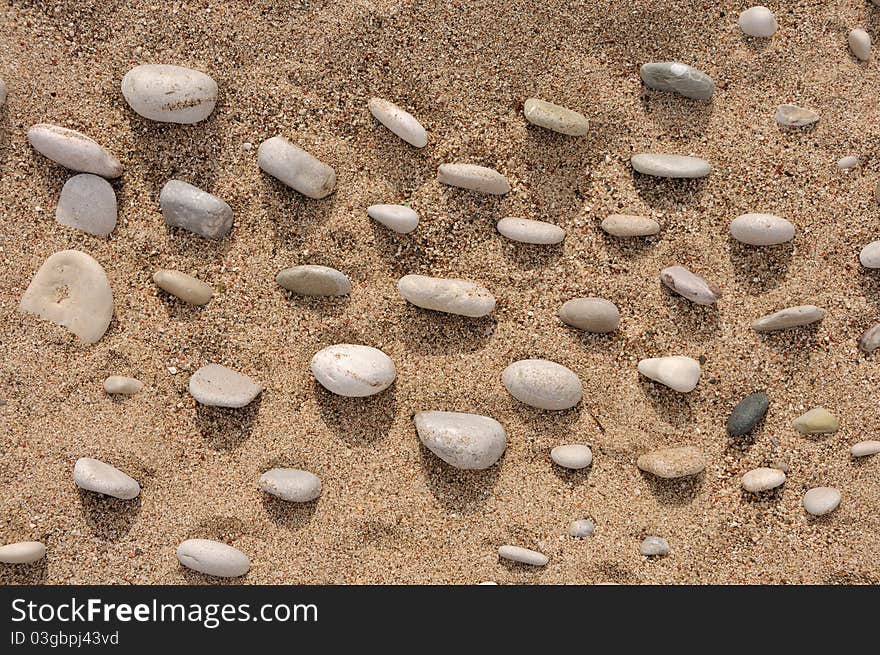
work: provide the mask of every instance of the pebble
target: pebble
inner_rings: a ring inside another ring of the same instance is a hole
[[[654,556],[663,556],[669,553],[670,548],[666,539],[658,536],[646,536],[640,544],[639,550],[642,555],[647,557]]]
[[[261,169],[287,186],[310,198],[321,199],[333,192],[336,184],[336,175],[334,169],[320,161],[309,153],[295,145],[282,136],[275,136],[261,143],[258,149],[258,164]]]
[[[657,449],[642,455],[637,460],[637,465],[639,469],[665,479],[671,479],[694,476],[703,471],[708,463],[705,456],[698,448],[691,446],[682,446]]]
[[[819,115],[813,111],[790,104],[782,104],[777,107],[775,118],[777,123],[782,126],[789,127],[801,127],[808,126],[815,123],[819,120]]]
[[[88,254],[74,250],[64,250],[51,255],[38,270],[24,294],[20,304],[20,311],[35,314],[44,319],[60,325],[78,336],[84,343],[91,344],[100,340],[109,326],[113,313],[113,297],[106,274],[100,264]]]
[[[470,164],[442,164],[438,170],[438,181],[443,184],[494,195],[504,195],[510,191],[510,186],[506,178],[496,170],[481,166]]]
[[[743,489],[748,492],[757,493],[774,489],[782,485],[786,479],[786,474],[782,471],[776,468],[762,468],[764,467],[751,470],[744,474],[741,481]]]
[[[318,265],[301,265],[282,270],[276,276],[275,280],[283,288],[299,295],[308,296],[343,296],[349,294],[352,287],[350,279],[343,272],[330,267]]]
[[[589,133],[589,122],[586,117],[577,112],[549,102],[535,98],[530,98],[525,101],[523,109],[526,120],[535,125],[552,131],[571,136],[583,136]]]
[[[497,222],[496,228],[502,235],[514,241],[530,244],[545,245],[560,244],[564,239],[566,234],[564,229],[550,223],[542,221],[511,217],[506,217]]]
[[[720,293],[717,287],[684,267],[678,265],[665,268],[660,272],[660,279],[663,284],[673,291],[694,303],[701,305],[710,305],[716,302]]]
[[[688,98],[698,100],[710,100],[714,92],[714,83],[711,77],[691,66],[678,62],[657,62],[643,64],[640,69],[640,76],[645,85],[654,90],[676,92]]]
[[[876,269],[880,267],[880,240],[869,243],[863,247],[859,256],[860,263],[866,268]]]
[[[514,398],[527,405],[543,410],[564,410],[574,407],[581,401],[583,392],[581,382],[576,373],[561,364],[543,359],[527,359],[514,362],[505,368],[502,374],[503,385]]]
[[[269,494],[290,502],[305,503],[310,502],[318,498],[321,494],[322,486],[320,478],[309,471],[287,468],[276,468],[265,472],[260,476],[259,483],[262,490]]]
[[[742,31],[748,36],[759,38],[768,38],[774,35],[778,28],[778,25],[774,15],[767,7],[761,6],[755,6],[741,12],[739,16],[738,23]]]
[[[870,354],[880,346],[880,323],[877,323],[867,330],[861,338],[859,342],[859,348],[867,354]]]
[[[320,350],[311,358],[311,371],[319,383],[332,393],[347,397],[365,397],[379,393],[389,387],[396,378],[396,368],[391,358],[379,349],[363,345],[347,344],[336,344]]]
[[[848,170],[857,167],[861,164],[860,158],[853,155],[849,155],[841,158],[837,163],[838,168],[842,170]]]
[[[188,183],[178,180],[170,180],[161,189],[159,200],[160,206],[166,225],[184,229],[206,238],[217,239],[225,237],[233,227],[233,212],[231,207],[221,199]]]
[[[867,441],[862,441],[853,445],[851,449],[851,456],[855,458],[874,455],[880,453],[880,441],[876,440],[865,440]]]
[[[848,45],[854,56],[861,61],[868,61],[871,56],[872,43],[869,34],[863,29],[857,28],[850,31],[848,35]]]
[[[29,564],[37,562],[45,556],[46,552],[46,548],[43,543],[34,541],[26,541],[22,542],[12,543],[0,546],[0,563],[9,564]]]
[[[216,577],[229,578],[243,576],[249,571],[250,561],[247,555],[235,548],[220,542],[204,539],[189,539],[179,545],[176,552],[177,558],[182,565],[197,572]]]
[[[214,291],[212,287],[192,276],[175,270],[160,269],[154,273],[153,280],[161,289],[187,303],[199,306],[207,304],[214,295]]]
[[[549,558],[545,555],[539,552],[517,546],[509,545],[502,545],[498,551],[499,557],[512,561],[534,566],[544,566],[549,562]]]
[[[686,356],[669,356],[665,357],[643,359],[639,361],[638,366],[639,373],[676,391],[682,393],[690,392],[697,386],[701,373],[700,365],[698,361]]]
[[[751,326],[753,330],[760,332],[766,332],[799,327],[822,320],[827,314],[826,310],[812,305],[802,305],[783,309],[754,321]]]
[[[76,461],[73,472],[75,484],[82,489],[125,500],[129,500],[139,496],[141,489],[139,483],[135,480],[115,467],[98,460],[89,458],[81,458]]]
[[[34,149],[49,159],[71,170],[99,175],[106,178],[115,178],[121,176],[123,169],[121,163],[111,154],[91,138],[77,131],[51,124],[39,124],[31,127],[27,134],[29,142]]]
[[[113,187],[102,177],[87,173],[72,176],[62,187],[55,215],[56,221],[60,224],[77,229],[96,236],[106,236],[111,233],[117,223],[117,200]]]
[[[475,318],[486,316],[494,310],[496,303],[495,297],[485,288],[472,281],[456,279],[439,278],[413,274],[402,277],[398,282],[398,291],[404,299],[420,308]]]
[[[658,222],[648,217],[643,216],[631,215],[613,214],[605,218],[601,224],[602,229],[607,233],[613,236],[620,237],[625,237],[648,236],[657,234],[660,230],[660,226]]]
[[[809,490],[805,493],[803,500],[803,504],[806,511],[812,515],[817,516],[825,515],[837,509],[841,501],[841,493],[838,489],[829,487],[817,487]]]
[[[755,213],[739,215],[730,223],[729,230],[732,237],[742,243],[755,246],[769,246],[781,244],[790,241],[795,235],[795,226],[787,220],[771,214]]]
[[[631,157],[631,164],[634,170],[645,175],[668,178],[699,178],[707,176],[711,170],[709,163],[696,157],[666,154],[640,153]]]
[[[387,100],[374,97],[368,101],[368,108],[376,120],[397,136],[409,144],[417,148],[424,148],[427,144],[427,134],[425,129],[417,119],[403,109]]]
[[[206,406],[232,408],[241,408],[253,401],[262,391],[263,387],[247,376],[221,365],[215,364],[207,364],[198,369],[189,379],[188,391],[198,403]]]
[[[105,392],[109,394],[132,395],[136,394],[144,388],[144,383],[135,378],[123,376],[109,376],[104,380],[103,385]]]
[[[808,411],[793,421],[793,426],[796,431],[804,435],[827,434],[836,432],[839,428],[839,420],[827,410],[821,407],[817,407]]]
[[[7,98],[8,93],[7,86],[4,80],[0,79],[0,109],[5,105]]]
[[[444,411],[428,411],[415,414],[414,420],[417,433],[422,444],[438,457],[448,464],[458,469],[467,470],[482,470],[493,466],[501,457],[507,446],[507,437],[503,426],[493,418],[476,414]]]
[[[727,431],[729,436],[734,437],[746,435],[753,431],[760,420],[765,416],[769,406],[769,399],[766,393],[762,391],[748,395],[739,402],[730,414],[727,423]]]
[[[583,469],[587,467],[592,463],[593,457],[591,449],[587,445],[577,444],[567,444],[554,447],[551,451],[550,456],[552,461],[557,465],[566,469],[577,470]]]
[[[386,204],[378,204],[367,207],[368,216],[392,231],[402,234],[407,234],[413,231],[418,227],[419,221],[419,216],[415,211],[406,205]]]
[[[608,333],[618,329],[620,321],[620,314],[616,305],[606,299],[594,297],[572,299],[563,304],[558,313],[559,318],[566,324],[579,329],[595,333]]]
[[[181,66],[161,64],[146,64],[137,66],[126,73],[122,78],[121,91],[127,103],[138,115],[154,121],[184,124],[194,124],[207,118],[213,111],[217,101],[218,87],[215,81],[205,73]]]
[[[588,519],[580,519],[572,522],[569,528],[569,532],[572,537],[579,538],[585,538],[593,535],[595,530],[595,526],[594,522]]]

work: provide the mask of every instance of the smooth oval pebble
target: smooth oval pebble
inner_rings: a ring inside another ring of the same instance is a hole
[[[106,393],[110,394],[133,395],[141,391],[144,387],[144,383],[135,378],[123,376],[109,376],[104,381],[103,386]]]
[[[25,541],[23,542],[11,543],[0,546],[0,563],[9,564],[29,564],[37,562],[45,556],[46,552],[46,548],[43,543],[35,541]]]
[[[380,350],[369,346],[350,344],[336,344],[320,350],[313,356],[310,364],[313,375],[321,385],[331,392],[346,397],[364,397],[376,394],[388,388],[396,377],[396,368],[390,357]]]
[[[213,287],[190,275],[174,270],[160,269],[154,273],[153,280],[161,289],[187,303],[199,306],[207,304],[214,295]]]
[[[233,212],[231,207],[221,199],[188,183],[178,180],[170,180],[162,187],[159,198],[160,206],[166,225],[184,229],[206,238],[218,239],[227,235],[233,226]]]
[[[468,413],[440,411],[428,411],[415,414],[414,419],[416,429],[421,443],[438,457],[451,466],[464,470],[482,470],[493,466],[500,458],[506,448],[507,442],[506,432],[499,422],[490,417]]]
[[[283,288],[299,295],[308,296],[341,296],[349,294],[351,290],[351,280],[343,273],[334,268],[317,265],[301,265],[282,270],[276,276],[275,280]]]
[[[269,494],[290,502],[304,503],[313,501],[319,497],[323,488],[319,477],[309,471],[287,468],[275,468],[265,472],[260,476],[259,483],[262,490]]]
[[[394,134],[409,144],[417,148],[423,148],[427,143],[427,134],[425,129],[417,119],[403,109],[389,101],[374,97],[369,100],[368,107],[373,117]]]
[[[580,519],[572,522],[569,528],[569,532],[572,537],[583,538],[594,535],[595,527],[593,521],[586,519]]]
[[[851,51],[855,57],[861,61],[868,61],[871,56],[872,45],[871,38],[865,29],[857,28],[850,31],[848,35],[848,44]]]
[[[55,215],[56,221],[63,225],[77,229],[96,236],[106,236],[111,233],[117,223],[117,199],[112,186],[102,177],[87,173],[72,176],[62,187]]]
[[[729,230],[732,237],[742,243],[755,246],[768,246],[781,244],[790,241],[795,235],[795,226],[787,220],[771,214],[755,213],[739,215],[730,223]]]
[[[808,435],[821,434],[827,434],[835,432],[839,429],[839,420],[827,410],[821,407],[817,407],[808,411],[793,421],[793,426],[795,430],[802,434]]]
[[[639,469],[665,479],[672,479],[697,475],[705,469],[707,462],[705,455],[697,448],[689,446],[656,449],[638,457],[637,464]]]
[[[687,64],[668,61],[670,62],[655,62],[643,64],[640,68],[640,76],[645,85],[655,90],[676,92],[688,98],[698,100],[710,100],[714,92],[714,82],[710,76]]]
[[[153,121],[183,124],[194,124],[207,118],[213,111],[217,101],[218,87],[215,81],[205,73],[181,66],[162,64],[146,64],[137,66],[126,73],[121,80],[121,91],[127,103],[137,114]]]
[[[116,178],[122,174],[122,165],[115,157],[91,138],[77,131],[51,124],[37,124],[30,128],[27,135],[30,145],[45,157],[71,170],[98,175],[107,178]]]
[[[761,6],[754,6],[741,12],[738,19],[738,23],[741,30],[748,36],[759,38],[768,38],[774,35],[778,28],[778,25],[774,15],[767,7]]]
[[[681,393],[686,393],[691,391],[697,386],[701,373],[699,361],[683,356],[667,356],[669,357],[651,358],[640,360],[638,364],[638,372],[647,377]]]
[[[860,264],[866,268],[876,269],[880,267],[880,240],[869,243],[863,247],[859,255]]]
[[[867,354],[870,354],[880,346],[880,323],[877,323],[870,328],[864,333],[859,342],[859,348]]]
[[[550,456],[552,461],[559,466],[565,468],[573,470],[579,470],[588,467],[592,463],[593,457],[591,449],[588,446],[580,444],[567,444],[554,447],[551,451]]]
[[[454,163],[450,164],[442,164],[438,170],[438,181],[443,184],[494,195],[504,195],[510,191],[510,186],[506,178],[496,170],[478,165]]]
[[[845,156],[838,160],[837,165],[839,169],[844,170],[848,170],[857,167],[861,164],[860,158],[853,155],[848,155],[850,156]]]
[[[769,407],[769,398],[764,391],[751,394],[742,399],[731,412],[727,422],[727,429],[728,435],[734,437],[749,434],[766,414]]]
[[[544,245],[560,244],[565,239],[565,230],[548,222],[514,217],[506,217],[497,222],[496,228],[500,234],[514,241],[530,244]]]
[[[774,489],[782,485],[786,481],[786,476],[784,472],[775,468],[762,468],[764,467],[751,470],[744,474],[741,481],[742,486],[744,490],[753,493],[758,493]]]
[[[633,215],[611,214],[602,221],[601,226],[604,231],[612,236],[623,237],[650,236],[659,233],[660,229],[659,223],[649,217]]]
[[[549,102],[535,98],[530,98],[525,101],[523,108],[525,118],[532,124],[552,131],[571,136],[583,136],[589,133],[589,123],[586,117],[577,112]]]
[[[198,369],[190,378],[188,384],[188,391],[198,403],[207,406],[234,408],[244,407],[254,400],[262,392],[262,387],[249,377],[224,366],[216,364],[207,364]]]
[[[648,153],[639,153],[631,157],[631,164],[634,170],[642,174],[658,177],[671,178],[699,178],[707,176],[711,171],[711,167],[708,162],[697,157],[666,154]]]
[[[841,501],[841,493],[838,489],[829,487],[817,487],[811,489],[806,492],[803,498],[803,504],[806,511],[812,515],[817,516],[825,515],[837,509]]]
[[[397,285],[400,295],[409,302],[421,308],[475,318],[486,316],[494,310],[496,303],[494,296],[485,288],[472,281],[458,279],[440,278],[411,274],[401,278]]]
[[[190,539],[181,543],[176,550],[177,558],[182,565],[197,572],[216,577],[229,578],[243,576],[249,571],[250,561],[247,555],[235,548],[220,542],[204,539]]]
[[[874,455],[880,453],[880,441],[876,440],[867,440],[854,444],[851,448],[851,456],[856,458]]]
[[[417,213],[409,207],[404,205],[388,204],[378,204],[367,207],[367,212],[370,217],[389,229],[397,233],[406,234],[415,230],[419,223],[419,217]]]
[[[310,198],[321,199],[333,192],[336,184],[336,175],[334,169],[319,160],[309,153],[279,135],[262,142],[258,149],[258,165],[262,170],[280,181],[287,186]]]
[[[583,392],[581,382],[576,373],[561,364],[543,359],[527,359],[513,362],[502,371],[502,382],[506,389],[515,399],[529,406],[547,410],[565,410],[573,407],[581,401]]]
[[[141,488],[138,482],[120,470],[104,462],[90,458],[81,458],[76,461],[73,472],[74,481],[79,488],[124,500],[129,500],[139,496]]]
[[[499,557],[512,561],[534,566],[544,566],[549,562],[549,558],[543,554],[533,550],[511,545],[502,545],[498,551]]]
[[[620,322],[620,312],[615,304],[603,298],[587,297],[572,299],[563,304],[558,313],[559,318],[566,324],[579,329],[595,333],[608,333],[617,329]]]
[[[100,264],[88,254],[74,250],[66,250],[51,255],[38,270],[24,294],[20,303],[20,311],[31,313],[64,327],[79,337],[84,343],[91,344],[100,340],[109,326],[113,313],[113,297],[106,274]]]
[[[782,126],[787,127],[803,127],[811,125],[815,123],[819,120],[819,115],[814,111],[791,104],[778,105],[775,117],[777,123]]]
[[[677,265],[665,268],[660,273],[660,280],[667,287],[678,294],[696,304],[703,305],[715,304],[720,293],[717,287],[684,267]]]
[[[827,315],[827,311],[813,305],[802,305],[783,309],[758,319],[751,324],[752,329],[758,332],[767,332],[804,326],[821,320]]]
[[[666,539],[656,536],[646,536],[640,544],[639,550],[642,555],[647,557],[654,556],[662,556],[668,554],[670,548]]]

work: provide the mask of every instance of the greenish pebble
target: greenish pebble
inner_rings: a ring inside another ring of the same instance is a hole
[[[805,435],[824,434],[832,433],[837,431],[839,427],[839,420],[827,410],[821,407],[817,407],[810,410],[796,419],[793,425],[798,432]]]

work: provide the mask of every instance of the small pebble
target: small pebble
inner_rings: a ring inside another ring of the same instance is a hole
[[[566,469],[577,470],[583,469],[589,467],[593,460],[592,450],[588,446],[580,444],[567,444],[554,447],[551,451],[550,456],[552,461],[557,465]]]
[[[398,291],[404,299],[420,308],[475,318],[486,316],[494,310],[496,303],[495,297],[485,288],[472,281],[457,279],[438,278],[421,275],[407,275],[398,280]]]
[[[493,581],[484,581],[479,583],[478,582],[478,586],[497,586],[498,584],[497,582]]]
[[[769,406],[769,399],[766,393],[762,391],[748,395],[738,403],[730,415],[727,422],[727,431],[729,436],[734,437],[743,436],[752,432],[760,420],[765,416]]]
[[[640,545],[639,550],[642,555],[647,557],[656,556],[663,556],[669,553],[670,548],[666,539],[658,536],[646,536]]]
[[[739,28],[748,36],[759,38],[768,38],[774,35],[778,28],[778,25],[774,15],[767,7],[761,6],[754,6],[740,13],[738,20]]]
[[[784,219],[771,214],[751,213],[739,216],[731,222],[729,229],[731,236],[736,240],[747,245],[760,246],[768,246],[781,244],[790,241],[795,235],[795,225]]]
[[[564,410],[574,407],[581,401],[583,392],[581,382],[576,373],[558,363],[543,359],[527,359],[514,362],[505,368],[502,374],[502,382],[509,393],[520,402],[539,409],[552,410]]]
[[[87,173],[72,176],[62,187],[55,215],[56,221],[60,224],[80,230],[93,235],[105,237],[111,233],[117,223],[117,199],[112,186],[102,177]]]
[[[11,543],[0,546],[0,563],[9,564],[31,564],[37,562],[45,556],[46,552],[46,548],[43,543],[34,541],[25,541],[23,542]]]
[[[214,291],[212,287],[194,277],[179,271],[160,269],[154,273],[153,280],[161,289],[187,303],[199,306],[207,304],[214,295]]]
[[[859,342],[859,347],[865,354],[870,354],[880,346],[880,323],[877,323],[870,328],[864,333]]]
[[[752,329],[758,332],[766,332],[787,329],[804,326],[821,320],[827,315],[827,311],[813,305],[804,305],[786,308],[758,319],[751,324]]]
[[[184,229],[206,238],[217,239],[227,236],[233,225],[233,212],[231,207],[221,199],[188,183],[178,180],[170,180],[162,188],[159,198],[160,206],[166,225]]]
[[[695,304],[704,305],[714,304],[721,292],[714,285],[682,266],[670,266],[660,271],[660,280],[667,287]]]
[[[190,378],[188,384],[188,391],[198,403],[207,406],[231,408],[240,408],[246,406],[259,395],[263,388],[249,377],[224,366],[216,364],[207,364],[198,369]]]
[[[821,407],[817,407],[808,411],[793,421],[793,426],[796,431],[804,435],[827,434],[836,432],[839,428],[839,420],[827,410]]]
[[[438,170],[438,181],[443,184],[493,195],[504,195],[510,191],[510,186],[506,178],[500,173],[493,169],[471,164],[456,164],[442,164]]]
[[[570,300],[563,304],[558,313],[559,318],[566,324],[579,329],[595,333],[608,333],[618,329],[620,321],[620,314],[616,304],[602,298],[586,297],[588,298],[577,298]]]
[[[837,163],[838,168],[842,170],[847,170],[852,169],[858,167],[861,163],[860,158],[853,155],[849,155],[841,158]]]
[[[706,456],[697,448],[689,446],[656,449],[637,458],[637,465],[639,469],[665,479],[671,479],[694,476],[703,471],[707,464]]]
[[[406,234],[410,233],[416,229],[419,223],[419,217],[417,213],[409,207],[404,205],[386,204],[370,205],[367,209],[368,216],[392,231],[402,234]]]
[[[572,522],[569,528],[569,532],[572,537],[579,538],[583,538],[591,536],[594,534],[595,528],[593,521],[586,519],[580,519]]]
[[[322,487],[320,479],[314,474],[304,470],[285,468],[276,468],[265,472],[260,476],[259,483],[262,490],[269,494],[290,502],[305,503],[313,501],[320,496]]]
[[[507,446],[507,435],[501,424],[493,418],[476,414],[444,411],[429,411],[416,413],[414,419],[416,430],[422,444],[438,457],[451,466],[463,470],[482,470],[493,466],[501,457]]]
[[[498,551],[499,557],[512,561],[534,566],[544,566],[549,562],[549,558],[541,553],[533,550],[511,545],[505,545],[500,547]]]
[[[390,357],[380,350],[369,346],[350,344],[337,344],[322,349],[313,356],[310,364],[312,373],[318,382],[329,391],[338,395],[348,397],[364,397],[374,395],[388,388],[396,377],[396,368]]]
[[[231,578],[245,575],[249,571],[250,563],[249,557],[237,549],[217,541],[202,539],[189,539],[179,545],[176,552],[177,558],[182,565],[197,572],[216,577]]]
[[[369,100],[368,107],[375,119],[397,136],[409,144],[417,148],[424,148],[427,144],[427,134],[425,129],[415,117],[398,106],[386,100],[374,97]]]
[[[660,225],[654,220],[646,216],[614,214],[608,216],[602,221],[601,226],[604,231],[612,236],[621,237],[635,237],[655,235],[660,232]]]
[[[634,170],[642,174],[658,177],[671,178],[699,178],[707,176],[711,171],[711,166],[704,160],[695,157],[666,154],[641,153],[632,156],[630,161]]]
[[[47,158],[71,170],[98,175],[107,178],[116,178],[122,174],[122,165],[115,157],[91,138],[77,131],[50,124],[37,124],[28,129],[28,140],[32,147]]]
[[[315,265],[301,265],[282,270],[277,274],[275,279],[279,286],[296,294],[306,296],[343,296],[349,294],[352,287],[350,279],[342,272],[330,267]]]
[[[535,125],[552,131],[571,136],[583,136],[589,133],[589,123],[586,117],[577,112],[558,105],[535,98],[528,98],[523,105],[524,113],[526,120]]]
[[[676,92],[688,98],[698,100],[710,100],[714,92],[714,83],[711,77],[691,66],[678,62],[658,62],[643,64],[640,69],[640,76],[645,85],[655,90]]]
[[[871,57],[872,44],[870,35],[863,29],[857,28],[850,31],[848,35],[848,44],[851,51],[855,57],[861,61],[868,61]]]
[[[743,475],[741,483],[744,490],[753,493],[758,493],[774,489],[782,485],[786,481],[786,476],[784,472],[776,468],[758,468],[749,471]]]
[[[310,198],[321,199],[333,192],[336,184],[336,175],[334,169],[320,161],[309,153],[295,145],[282,136],[275,136],[261,143],[258,149],[258,165],[262,170],[296,191]]]
[[[181,66],[160,64],[147,64],[137,66],[126,73],[121,81],[121,91],[127,103],[138,115],[154,121],[184,124],[194,124],[207,118],[213,111],[217,101],[218,87],[215,81],[205,73]]]
[[[499,233],[511,240],[528,244],[547,245],[559,244],[565,239],[565,230],[553,224],[542,221],[521,218],[509,217],[499,220],[496,226]]]
[[[775,117],[776,121],[780,126],[789,127],[802,127],[811,125],[815,123],[819,120],[819,116],[816,112],[790,104],[778,105]]]
[[[138,393],[144,388],[144,384],[139,380],[131,377],[119,376],[109,376],[104,381],[103,385],[104,389],[107,394],[133,395]]]
[[[851,449],[851,456],[856,458],[874,455],[880,453],[880,441],[876,440],[866,440],[853,445]]]
[[[880,240],[874,241],[864,246],[860,252],[859,258],[861,265],[866,268],[875,269],[880,268]]]
[[[79,488],[124,500],[129,500],[139,496],[141,489],[139,483],[135,480],[115,467],[98,460],[89,458],[81,458],[76,461],[73,472],[74,481]]]
[[[825,515],[837,509],[841,501],[841,493],[838,489],[829,487],[817,487],[809,490],[805,493],[803,500],[803,504],[806,511],[812,515],[817,516]]]
[[[4,80],[0,79],[0,109],[5,105],[7,99],[8,91],[7,86]]]
[[[639,373],[676,391],[682,393],[690,392],[697,386],[701,373],[699,361],[683,356],[669,356],[667,357],[651,358],[640,360],[638,364]]]

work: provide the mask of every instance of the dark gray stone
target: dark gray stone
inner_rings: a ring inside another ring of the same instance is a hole
[[[743,436],[750,433],[764,416],[769,408],[769,398],[765,392],[756,392],[744,398],[739,402],[730,415],[727,422],[727,431],[730,436]]]

